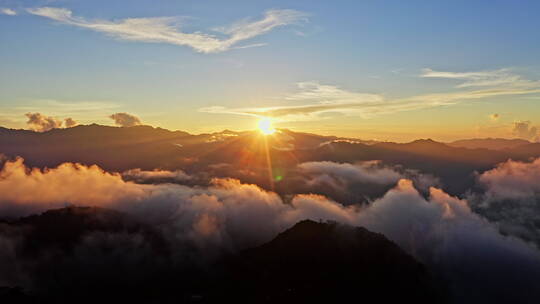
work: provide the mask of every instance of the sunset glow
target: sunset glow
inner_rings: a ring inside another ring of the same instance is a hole
[[[497,1],[489,0],[463,1],[329,1],[317,0],[217,1],[0,0],[0,303],[94,303],[106,301],[134,303],[340,303],[359,302],[437,304],[540,303],[540,73],[540,0]]]
[[[275,129],[273,126],[272,120],[269,118],[262,118],[258,123],[258,128],[261,133],[265,135],[269,135],[274,134],[276,130]]]

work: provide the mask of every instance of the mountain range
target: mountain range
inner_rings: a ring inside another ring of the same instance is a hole
[[[238,132],[226,130],[222,132],[194,135],[180,131],[171,131],[150,126],[112,127],[93,124],[63,129],[55,129],[42,133],[25,130],[0,129],[0,152],[9,157],[23,157],[27,165],[40,168],[57,166],[62,163],[69,162],[100,166],[103,170],[121,172],[136,168],[144,170],[162,169],[167,170],[182,170],[189,174],[205,172],[214,177],[232,177],[270,189],[274,187],[279,193],[287,193],[288,181],[279,181],[281,177],[289,175],[298,164],[311,161],[356,162],[378,160],[390,165],[396,165],[438,176],[451,194],[459,194],[473,186],[476,173],[491,169],[497,164],[510,159],[523,161],[540,156],[540,143],[532,143],[522,140],[500,139],[474,139],[443,143],[426,138],[407,143],[380,142],[296,132],[282,128],[269,137],[255,131]],[[270,163],[276,182],[268,180],[266,172]],[[247,174],[238,168],[247,168],[251,171]]]

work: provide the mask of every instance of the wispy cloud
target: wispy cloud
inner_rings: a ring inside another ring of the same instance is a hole
[[[299,91],[284,98],[286,100],[291,101],[309,103],[301,105],[271,107],[245,108],[230,109],[218,106],[208,107],[200,109],[201,112],[245,115],[261,117],[272,117],[286,119],[293,117],[296,121],[312,114],[328,112],[354,111],[356,107],[380,104],[383,100],[382,96],[375,94],[357,93],[344,90],[336,86],[330,85],[323,85],[316,82],[301,82],[297,84]]]
[[[66,24],[101,32],[118,39],[130,41],[138,41],[152,43],[164,43],[190,47],[200,53],[212,53],[225,51],[234,48],[242,48],[258,46],[263,44],[255,44],[244,46],[235,46],[240,42],[266,33],[277,27],[293,24],[307,19],[307,14],[298,11],[288,9],[280,10],[267,10],[262,19],[255,21],[245,20],[226,27],[221,27],[216,29],[229,37],[221,39],[214,35],[199,32],[187,33],[181,31],[180,24],[181,17],[131,18],[111,21],[107,20],[89,20],[82,17],[74,16],[70,10],[64,8],[42,7],[28,9],[28,13],[48,18]]]
[[[455,87],[459,88],[476,87],[500,86],[523,87],[535,86],[536,87],[540,86],[540,82],[527,80],[518,75],[512,73],[510,69],[503,69],[487,71],[469,72],[459,72],[437,71],[430,69],[423,69],[420,76],[424,78],[439,78],[460,80],[465,81]]]
[[[283,120],[293,120],[320,119],[322,113],[332,112],[348,115],[354,115],[365,118],[371,117],[375,115],[386,114],[456,104],[464,101],[498,96],[540,93],[540,82],[527,80],[518,75],[513,75],[505,70],[500,70],[493,73],[487,72],[454,73],[450,72],[436,72],[432,70],[424,70],[422,77],[438,77],[465,80],[465,83],[457,86],[463,90],[454,92],[418,95],[404,98],[392,99],[385,99],[383,95],[353,92],[345,90],[336,86],[322,84],[315,82],[304,82],[298,83],[298,91],[283,98],[287,101],[301,102],[302,104],[272,107],[244,108],[238,108],[232,109],[219,106],[209,107],[200,109],[202,112],[274,117]],[[483,87],[476,90],[469,90],[473,87]],[[501,73],[505,75],[498,77],[493,76]]]
[[[9,15],[9,16],[13,16],[17,15],[17,12],[15,10],[8,8],[0,8],[0,14]]]

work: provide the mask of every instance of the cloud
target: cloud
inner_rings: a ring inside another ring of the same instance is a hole
[[[49,116],[46,116],[40,113],[26,113],[25,115],[28,119],[27,123],[32,130],[39,132],[45,132],[53,129],[62,127],[62,120],[57,119]]]
[[[517,297],[522,299],[527,298],[526,290],[537,285],[531,281],[540,276],[540,254],[537,250],[517,239],[502,236],[496,227],[471,211],[467,201],[452,197],[436,187],[431,189],[429,199],[423,198],[414,188],[411,181],[401,180],[397,186],[360,213],[356,223],[374,231],[382,233],[424,263],[435,273],[440,274],[447,283],[456,303],[466,302],[473,298],[481,302],[496,302],[503,298]]]
[[[181,170],[173,171],[157,170],[147,171],[139,169],[132,169],[122,173],[122,177],[124,180],[133,181],[137,183],[164,183],[168,182],[173,183],[182,183],[188,181],[193,178]]]
[[[70,204],[81,206],[107,206],[119,201],[123,198],[130,198],[135,200],[144,193],[145,189],[143,185],[124,183],[119,175],[106,173],[96,166],[86,166],[68,163],[60,165],[56,168],[42,171],[35,169],[29,170],[24,164],[21,158],[6,162],[0,174],[0,192],[5,193],[0,200],[0,215],[8,217],[26,215],[56,208],[60,208]]]
[[[369,204],[372,200],[380,197],[397,184],[400,179],[409,179],[414,181],[415,186],[423,192],[427,193],[430,187],[440,185],[440,181],[436,178],[428,174],[423,174],[413,170],[404,169],[398,166],[386,166],[378,161],[370,161],[357,163],[353,164],[349,163],[339,163],[328,161],[322,161],[318,162],[310,162],[302,163],[297,166],[297,172],[290,173],[286,180],[281,182],[286,184],[283,187],[297,193],[315,193],[329,197],[344,205],[361,204]]]
[[[502,232],[511,235],[517,236],[523,239],[534,243],[540,248],[540,209],[540,158],[536,158],[530,162],[522,162],[510,160],[500,164],[495,168],[478,175],[478,184],[484,192],[469,194],[469,200],[474,210],[483,216],[496,223]]]
[[[510,199],[514,200],[540,196],[540,165],[540,157],[529,163],[521,162],[510,160],[504,163],[497,165],[497,167],[481,174],[478,178],[479,182],[486,188],[488,197],[499,200]]]
[[[108,121],[104,118],[116,111],[121,107],[117,104],[106,102],[85,101],[71,102],[64,102],[55,100],[41,99],[36,100],[32,100],[24,104],[20,103],[15,106],[2,107],[0,110],[0,124],[14,128],[21,128],[25,126],[28,119],[25,115],[27,113],[54,113],[54,117],[63,118],[85,117],[85,122],[96,122],[104,124]]]
[[[426,78],[438,78],[459,80],[463,80],[464,82],[458,85],[457,88],[478,87],[514,86],[521,87],[538,87],[539,85],[537,81],[533,82],[522,78],[521,76],[514,74],[508,69],[502,69],[490,71],[464,72],[435,71],[431,69],[423,69],[422,72],[421,77]]]
[[[48,18],[66,24],[104,33],[110,36],[121,40],[154,43],[164,43],[183,46],[188,46],[201,53],[212,53],[226,51],[234,47],[248,47],[260,45],[242,46],[235,46],[240,42],[266,33],[277,27],[283,26],[306,20],[307,14],[290,9],[280,10],[267,10],[262,19],[255,21],[241,21],[227,27],[216,28],[229,37],[221,39],[213,35],[199,32],[185,33],[180,30],[180,17],[131,18],[114,21],[102,20],[88,20],[82,17],[73,16],[70,10],[63,8],[43,7],[29,9],[28,13]]]
[[[334,162],[325,161],[321,162],[309,162],[298,165],[299,169],[312,174],[331,174],[338,177],[344,181],[357,182],[363,182],[375,184],[392,184],[398,181],[402,177],[399,173],[389,168],[384,168],[376,167],[373,162],[362,163],[355,165],[347,163],[336,163]]]
[[[298,92],[285,96],[284,100],[291,102],[295,101],[295,105],[248,108],[228,108],[220,106],[212,106],[199,109],[199,111],[208,113],[231,114],[261,117],[272,117],[290,121],[309,120],[321,120],[325,113],[339,113],[345,115],[355,115],[363,118],[367,118],[378,115],[443,106],[453,105],[465,101],[499,96],[531,94],[540,92],[540,82],[523,79],[519,75],[495,81],[485,81],[465,82],[463,86],[458,87],[464,89],[456,92],[428,94],[392,99],[385,99],[382,95],[348,91],[333,85],[321,84],[317,82],[303,82],[297,83]],[[429,70],[424,77],[453,77],[457,79],[463,79],[450,72],[436,72]],[[473,87],[484,87],[476,90],[464,90]],[[485,72],[470,72],[474,75],[481,74]]]
[[[0,14],[9,15],[9,16],[13,16],[17,15],[17,12],[15,10],[8,8],[0,8]]]
[[[115,121],[115,124],[121,127],[131,127],[139,125],[141,125],[141,122],[139,118],[133,115],[126,113],[116,113],[109,116],[109,117]]]
[[[70,118],[67,118],[64,120],[66,128],[70,128],[78,125],[78,124],[74,119]]]
[[[308,194],[295,194],[287,204],[276,193],[265,191],[255,185],[243,184],[233,179],[215,179],[209,187],[190,187],[174,184],[142,185],[124,181],[119,174],[107,173],[95,166],[88,167],[74,164],[64,164],[56,168],[45,170],[29,169],[20,159],[6,162],[0,173],[0,216],[20,216],[70,204],[78,206],[94,205],[125,211],[147,223],[159,228],[173,247],[189,242],[201,250],[199,255],[209,255],[235,251],[263,243],[302,219],[331,220],[353,225],[358,225],[383,234],[425,264],[445,281],[459,302],[472,298],[486,302],[503,296],[518,300],[530,296],[540,277],[540,254],[536,249],[517,239],[501,235],[496,227],[471,211],[467,201],[450,196],[440,189],[431,188],[427,199],[415,189],[411,180],[401,179],[394,188],[365,207],[344,206],[323,196]],[[128,248],[136,249],[141,242],[128,242]],[[9,253],[10,245],[0,240],[0,246],[6,245],[5,253]],[[123,238],[113,237],[106,244],[112,244]],[[178,252],[185,252],[186,247],[178,247]]]
[[[70,128],[79,125],[75,120],[71,118],[67,118],[63,120],[59,119],[36,112],[37,113],[27,113],[24,115],[28,118],[27,125],[33,130],[39,132],[45,132],[54,129],[62,128],[64,123],[66,128]]]
[[[518,121],[513,123],[513,125],[512,134],[516,136],[524,139],[531,140],[538,142],[540,138],[540,135],[537,128],[533,126],[531,126],[531,122],[529,121]]]
[[[301,82],[297,84],[299,92],[286,96],[284,100],[299,102],[309,102],[308,104],[291,106],[248,108],[228,109],[224,107],[217,106],[202,108],[198,111],[209,113],[218,113],[244,115],[262,117],[273,117],[283,119],[292,119],[297,120],[302,119],[302,116],[309,116],[312,114],[320,114],[328,112],[347,112],[354,111],[359,107],[368,107],[382,104],[383,100],[382,96],[375,94],[369,94],[350,92],[342,89],[336,86],[328,85],[323,85],[316,82]]]

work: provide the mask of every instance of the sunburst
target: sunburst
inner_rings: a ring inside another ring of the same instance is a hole
[[[258,123],[258,128],[261,133],[265,135],[271,135],[275,133],[276,131],[274,127],[273,126],[272,119],[266,117],[261,119],[260,119]]]

